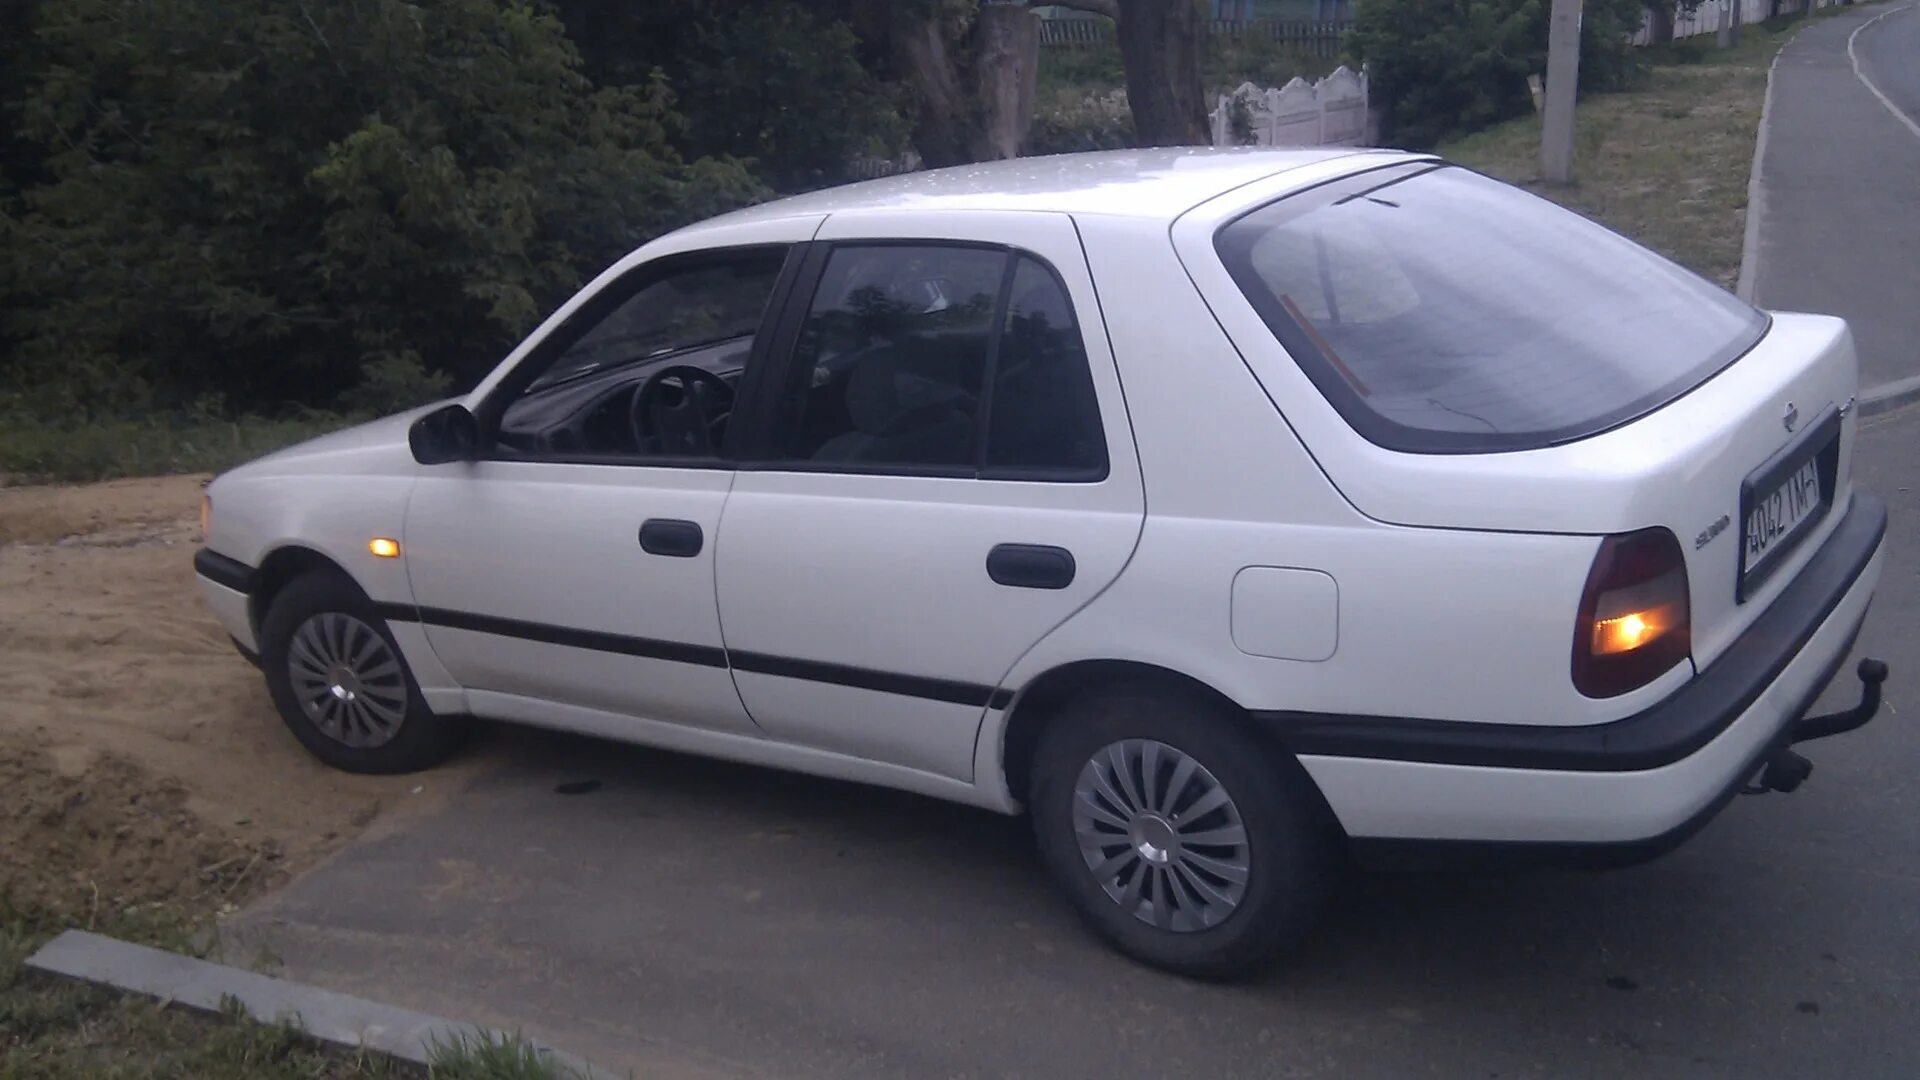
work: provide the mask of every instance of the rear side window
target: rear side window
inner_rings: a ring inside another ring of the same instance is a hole
[[[1100,480],[1107,472],[1106,444],[1081,331],[1066,290],[1052,270],[1034,256],[987,245],[917,244],[840,244],[828,257],[802,324],[778,413],[775,447],[780,461],[831,471],[928,473],[993,479]]]
[[[1020,256],[1014,270],[990,395],[985,463],[988,474],[1010,476],[1029,474],[1094,474],[1106,471],[1106,445],[1095,392],[1079,326],[1064,288],[1046,267],[1030,256]]]
[[[1652,411],[1694,388],[1753,346],[1767,327],[1765,315],[1689,271],[1567,210],[1464,169],[1443,166],[1385,169],[1282,199],[1226,225],[1215,246],[1230,274],[1269,328],[1358,433],[1384,447],[1407,452],[1458,453],[1532,449],[1585,438]]]

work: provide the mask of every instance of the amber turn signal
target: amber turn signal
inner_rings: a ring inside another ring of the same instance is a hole
[[[1674,613],[1670,605],[1663,606],[1642,611],[1635,611],[1616,617],[1597,620],[1594,625],[1592,654],[1596,656],[1614,655],[1631,651],[1650,643],[1672,628],[1675,622]]]
[[[374,556],[382,558],[398,558],[401,552],[399,542],[393,539],[384,537],[377,537],[370,540],[368,546],[369,550]]]

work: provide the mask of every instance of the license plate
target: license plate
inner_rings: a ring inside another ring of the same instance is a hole
[[[1761,565],[1767,556],[1782,549],[1782,542],[1812,521],[1823,501],[1817,462],[1810,457],[1779,486],[1769,493],[1761,494],[1749,509],[1745,525],[1746,565],[1749,574]]]
[[[1742,485],[1740,571],[1735,597],[1742,602],[1781,564],[1787,552],[1811,532],[1829,508],[1837,475],[1840,423],[1838,411],[1829,408],[1798,443],[1788,448],[1754,471]]]

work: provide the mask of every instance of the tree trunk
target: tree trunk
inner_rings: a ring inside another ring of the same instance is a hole
[[[1039,18],[1024,6],[994,4],[981,6],[973,30],[972,73],[981,117],[970,152],[975,160],[1007,159],[1021,155],[1032,123],[1039,56]]]
[[[896,66],[907,75],[917,94],[913,143],[926,165],[937,167],[971,162],[971,151],[979,142],[979,112],[967,94],[947,38],[947,28],[932,6],[896,3],[889,33]]]
[[[1665,43],[1673,40],[1675,16],[1674,3],[1657,0],[1647,5],[1649,36],[1649,43]]]
[[[1191,0],[1118,0],[1117,34],[1137,143],[1142,146],[1206,144],[1210,139],[1201,73],[1202,26],[1198,6]]]

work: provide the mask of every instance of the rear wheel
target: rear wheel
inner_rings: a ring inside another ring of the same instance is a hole
[[[1095,931],[1128,955],[1154,966],[1197,977],[1224,978],[1244,973],[1301,939],[1315,921],[1329,876],[1333,844],[1299,767],[1249,733],[1226,709],[1201,698],[1150,684],[1104,690],[1071,703],[1052,719],[1036,750],[1029,804],[1040,849],[1060,887]]]
[[[456,746],[460,730],[457,722],[428,711],[416,682],[389,630],[360,589],[340,572],[317,571],[295,579],[274,598],[261,625],[261,665],[277,709],[294,735],[315,755],[334,767],[358,773],[397,773],[415,771],[437,764]]]

